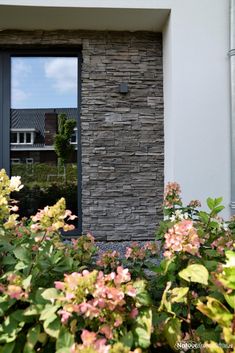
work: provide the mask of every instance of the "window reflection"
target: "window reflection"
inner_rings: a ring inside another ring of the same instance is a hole
[[[30,58],[26,57],[18,58],[12,57],[12,80],[11,84],[12,94],[11,123],[10,139],[11,145],[11,175],[21,175],[24,188],[15,197],[19,199],[21,216],[29,216],[36,213],[38,209],[53,204],[61,197],[66,197],[67,208],[71,209],[73,213],[77,215],[77,128],[76,124],[77,118],[77,58],[58,58],[38,57]],[[70,134],[67,138],[67,145],[64,140],[65,136],[61,124],[72,126]],[[66,152],[64,157],[58,149],[57,139],[63,140],[62,151]],[[63,72],[57,69],[63,68]]]

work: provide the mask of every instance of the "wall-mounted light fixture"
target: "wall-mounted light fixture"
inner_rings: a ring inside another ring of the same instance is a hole
[[[129,90],[128,85],[127,83],[122,82],[121,84],[120,82],[119,89],[119,93],[126,94],[127,94]]]

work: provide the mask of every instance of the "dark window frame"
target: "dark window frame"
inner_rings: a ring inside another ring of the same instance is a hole
[[[81,102],[81,71],[82,59],[81,48],[57,47],[42,48],[28,47],[23,47],[22,46],[15,48],[0,48],[0,169],[3,167],[10,176],[10,120],[11,98],[11,58],[16,57],[77,57],[78,66],[77,91],[78,92],[77,97],[77,145],[78,185],[77,183],[78,190],[77,194],[78,210],[78,224],[77,233],[82,235],[82,166],[81,159],[82,155],[81,150],[81,122],[80,118]]]

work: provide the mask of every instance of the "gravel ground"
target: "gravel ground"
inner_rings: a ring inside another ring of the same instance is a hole
[[[120,258],[124,258],[125,256],[126,248],[129,246],[131,246],[132,242],[128,241],[125,241],[121,242],[95,242],[96,246],[99,248],[97,256],[98,259],[99,255],[108,250],[115,250],[119,252],[120,254]],[[159,256],[157,255],[148,260],[151,262],[155,265],[158,265],[160,262],[162,258],[162,256]],[[138,241],[139,246],[142,247],[149,241]],[[146,269],[146,274],[151,275],[151,272],[147,270]]]
[[[120,253],[120,257],[121,259],[125,257],[126,248],[132,245],[133,242],[132,241],[128,241],[116,242],[118,241],[113,242],[109,242],[105,241],[106,242],[99,241],[95,241],[95,244],[98,248],[98,252],[95,257],[96,258],[97,258],[103,253],[106,251],[110,250],[114,251],[114,250]],[[151,258],[151,262],[154,264],[159,264],[159,263],[161,260],[162,256],[157,256],[156,254],[156,257]],[[149,241],[135,241],[135,243],[137,243],[142,247]],[[65,240],[65,242],[69,242],[69,240]]]
[[[121,242],[95,242],[95,245],[99,248],[99,252],[97,253],[101,254],[106,251],[109,250],[115,251],[113,250],[115,250],[119,252],[120,253],[120,257],[123,258],[125,257],[126,248],[130,246],[131,246],[132,242],[128,241],[125,241]],[[137,241],[141,248],[142,247],[148,242],[146,241]]]

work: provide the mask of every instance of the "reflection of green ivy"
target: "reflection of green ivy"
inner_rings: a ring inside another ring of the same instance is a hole
[[[76,120],[74,119],[68,119],[66,115],[67,114],[60,114],[58,117],[58,132],[55,136],[54,141],[54,145],[55,151],[62,165],[63,165],[67,162],[69,157],[74,149],[73,145],[71,145],[70,140],[76,126]]]
[[[28,165],[24,163],[20,163],[11,165],[12,175],[20,175],[22,180],[23,184],[31,187],[35,185],[40,185],[42,188],[50,186],[52,182],[47,180],[48,173],[49,174],[57,175],[57,169],[58,169],[56,165],[44,163],[34,163],[32,167],[33,167],[31,173],[29,173]],[[67,163],[66,170],[66,178],[71,182],[77,183],[77,163]],[[60,177],[57,181],[56,176],[53,181],[60,182],[63,180]]]
[[[65,184],[64,182],[56,183],[33,184],[29,185],[29,184],[25,185],[23,189],[16,193],[12,193],[12,198],[17,199],[20,205],[19,209],[19,213],[21,217],[29,217],[33,214],[37,214],[36,213],[38,209],[43,209],[47,205],[53,205],[60,197],[65,197],[66,201],[66,205],[68,209],[72,210],[73,214],[77,214],[77,182],[69,182]]]

